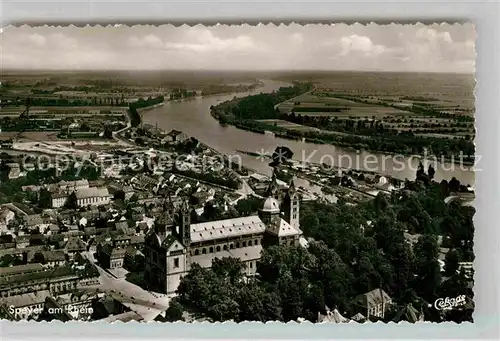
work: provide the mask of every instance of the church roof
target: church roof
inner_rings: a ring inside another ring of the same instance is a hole
[[[191,242],[200,242],[205,241],[251,234],[255,234],[264,233],[266,227],[260,218],[256,215],[252,216],[221,220],[195,224],[190,226],[191,234]]]
[[[215,253],[203,254],[195,256],[191,256],[191,263],[196,263],[205,268],[211,267],[213,260],[217,258],[221,259],[227,257],[236,258],[244,262],[259,259],[263,248],[261,244],[257,245],[240,248],[220,251]]]
[[[270,196],[269,196],[265,201],[263,205],[262,211],[267,212],[274,213],[278,213],[280,212],[280,208],[279,203],[276,199]]]
[[[177,238],[174,236],[170,234],[167,234],[165,238],[162,243],[162,246],[167,249],[176,241],[177,241]]]
[[[280,224],[269,226],[269,231],[274,234],[280,237],[302,234],[302,230],[295,228],[289,224],[286,220],[280,218],[279,223]]]

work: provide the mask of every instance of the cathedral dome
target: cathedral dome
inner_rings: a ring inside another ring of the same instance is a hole
[[[265,201],[263,205],[262,211],[265,212],[275,213],[279,213],[280,211],[279,202],[274,198],[270,196]]]

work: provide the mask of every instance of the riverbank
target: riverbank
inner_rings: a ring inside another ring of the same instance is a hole
[[[161,103],[155,104],[150,106],[139,108],[137,110],[139,114],[141,114],[148,111],[156,108],[161,107],[166,103],[163,102]]]
[[[447,163],[472,167],[475,165],[475,161],[470,159],[466,155],[454,157],[440,156],[432,154],[419,154],[392,152],[384,150],[372,148],[371,149],[363,148],[358,148],[350,144],[345,144],[339,143],[333,144],[327,141],[315,138],[303,137],[296,136],[293,131],[283,128],[260,122],[247,120],[238,121],[225,117],[221,121],[221,116],[214,110],[209,111],[213,117],[218,120],[221,125],[231,125],[239,129],[261,134],[272,133],[275,137],[302,142],[324,145],[328,145],[341,148],[345,150],[351,151],[356,153],[362,151],[382,154],[391,157],[395,157],[400,156],[410,158],[425,159],[435,161],[439,163]]]
[[[238,94],[251,92],[263,87],[264,87],[265,83],[261,81],[259,81],[259,82],[247,88],[243,88],[239,90],[222,92],[218,93],[203,94],[177,99],[168,99],[164,102],[177,103],[198,99],[208,98],[217,96],[221,96],[238,95]]]

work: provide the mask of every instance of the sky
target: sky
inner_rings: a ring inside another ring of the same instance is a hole
[[[1,35],[0,46],[1,69],[99,70],[103,69],[120,70],[277,70],[347,70],[372,71],[473,73],[475,65],[475,43],[476,33],[472,24],[412,25],[342,24],[301,26],[296,24],[278,26],[261,24],[256,26],[244,25],[235,26],[221,25],[206,27],[201,25],[176,27],[169,25],[158,26],[56,27],[5,27]]]

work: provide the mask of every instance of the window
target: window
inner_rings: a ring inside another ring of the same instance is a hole
[[[202,254],[206,254],[207,252],[206,253],[206,248],[203,248],[202,250]]]
[[[238,242],[236,242],[236,248],[239,248],[240,247],[240,243]],[[244,246],[244,245],[243,244],[243,246]]]
[[[250,239],[248,242],[248,246],[252,246],[252,242]]]
[[[253,263],[251,260],[249,263],[250,268],[253,268]]]
[[[213,253],[214,252],[214,248],[212,247],[210,247],[209,250],[210,253]]]
[[[234,249],[234,244],[231,243],[230,245],[230,249]]]
[[[242,243],[242,247],[246,247],[246,243],[244,240]]]
[[[297,216],[294,212],[293,217],[294,220],[295,218],[296,220]]]
[[[254,242],[254,245],[258,245],[259,244],[259,240],[257,238]]]
[[[227,250],[228,249],[227,245],[224,245],[223,248],[223,250]]]
[[[177,257],[178,258],[174,258],[174,268],[179,268],[179,258]]]

